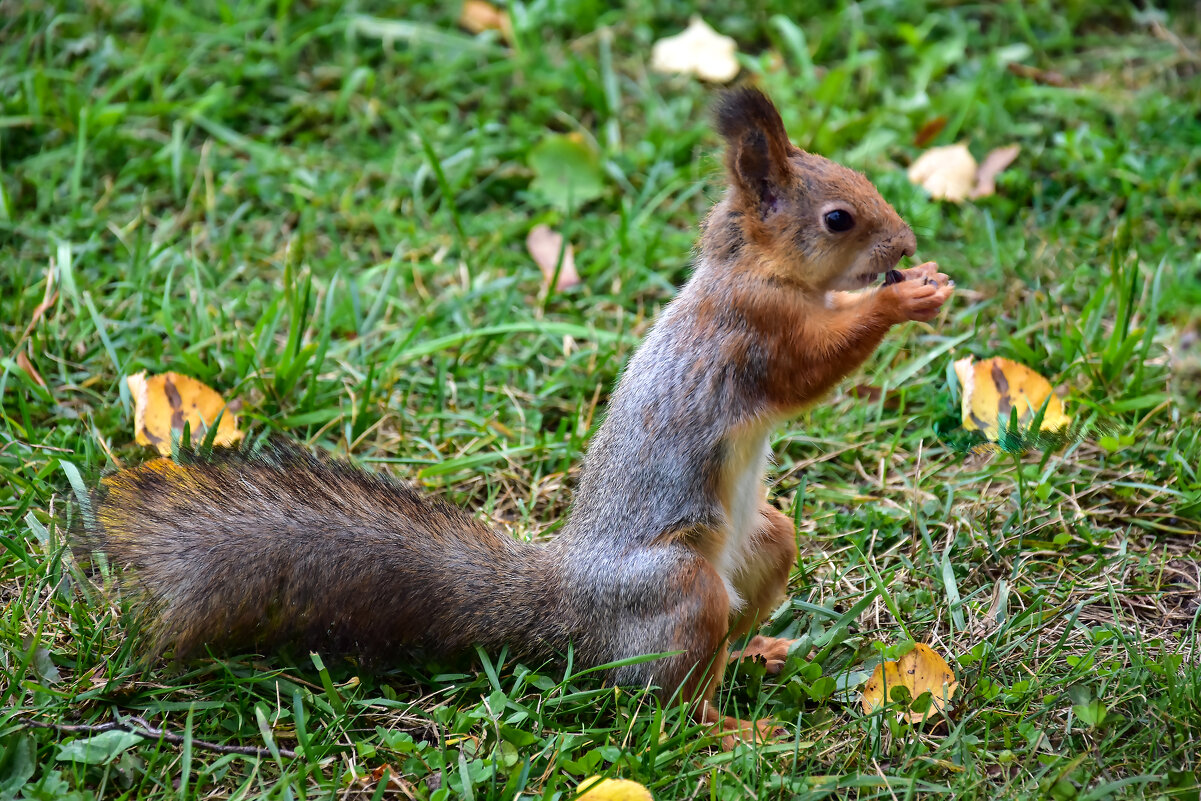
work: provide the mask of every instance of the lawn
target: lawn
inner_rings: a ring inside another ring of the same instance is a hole
[[[713,86],[650,70],[651,45],[688,24],[688,4],[537,0],[513,6],[511,39],[461,30],[457,4],[0,2],[0,798],[570,798],[585,775],[636,779],[658,798],[1198,798],[1201,772],[1201,266],[1196,233],[1201,217],[1201,26],[1194,6],[1137,9],[1122,3],[764,3],[740,14],[703,3],[705,20],[738,42],[743,75],[772,95],[796,144],[863,170],[918,234],[918,258],[937,260],[959,289],[938,320],[898,327],[867,365],[825,401],[777,432],[771,496],[796,522],[801,553],[788,603],[767,624],[772,633],[803,638],[778,679],[747,663],[729,671],[718,700],[729,713],[780,720],[785,738],[725,752],[678,709],[551,664],[520,664],[501,654],[363,668],[345,654],[217,654],[185,662],[147,660],[126,603],[102,574],[81,573],[64,544],[73,484],[154,455],[135,443],[128,374],[177,370],[241,400],[244,424],[418,483],[521,538],[551,537],[568,510],[579,461],[625,359],[688,272],[700,218],[722,192],[720,144],[708,121]],[[964,357],[1008,357],[1038,370],[1058,387],[1082,432],[1059,446],[990,454],[968,450],[952,363]],[[947,655],[962,685],[952,709],[934,725],[897,724],[894,712],[863,713],[858,693],[873,667],[916,641]],[[966,141],[977,158],[1010,143],[1022,148],[991,196],[959,203],[931,199],[904,171],[927,147]],[[548,192],[537,154],[565,141],[596,158],[596,192],[582,203]],[[526,250],[526,235],[543,222],[573,243],[580,284],[551,291]],[[165,734],[135,737],[109,723]]]

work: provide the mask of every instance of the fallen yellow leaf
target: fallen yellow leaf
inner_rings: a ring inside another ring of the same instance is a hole
[[[596,776],[591,776],[583,780],[578,787],[584,791],[576,797],[576,801],[653,801],[653,797],[646,787],[637,782],[621,779],[609,779]]]
[[[237,429],[236,417],[223,398],[217,392],[198,380],[173,372],[150,376],[144,371],[127,376],[126,382],[134,403],[135,419],[135,439],[139,444],[154,446],[163,456],[170,455],[173,431],[177,439],[182,433],[185,423],[189,424],[192,442],[200,442],[219,413],[223,412],[213,444],[225,446],[238,442],[244,434]]]
[[[652,69],[658,72],[670,74],[692,74],[703,80],[716,83],[727,83],[738,74],[740,67],[736,57],[737,46],[734,40],[717,32],[696,15],[683,32],[657,41],[652,48]]]
[[[892,688],[903,684],[897,661],[882,661],[875,669],[872,675],[864,687],[861,697],[861,703],[864,713],[868,714],[885,705],[888,700],[888,693]]]
[[[866,715],[887,704],[892,687],[907,686],[912,698],[916,698],[929,691],[931,698],[930,706],[924,711],[905,711],[898,714],[898,720],[916,723],[925,721],[944,709],[955,693],[958,683],[948,663],[927,645],[919,643],[897,661],[886,661],[879,664],[864,688],[861,698],[861,705]]]
[[[954,368],[961,387],[961,412],[964,429],[981,431],[988,439],[996,441],[999,434],[999,420],[1009,421],[1012,409],[1017,409],[1019,422],[1027,427],[1044,403],[1048,404],[1040,429],[1046,431],[1058,431],[1070,424],[1072,418],[1064,412],[1063,402],[1054,393],[1048,380],[1028,367],[1004,358],[996,357],[976,363],[969,357],[954,362]]]
[[[960,202],[966,199],[976,185],[977,163],[964,142],[953,145],[933,148],[924,152],[909,168],[907,175],[911,182],[926,189],[934,198]]]

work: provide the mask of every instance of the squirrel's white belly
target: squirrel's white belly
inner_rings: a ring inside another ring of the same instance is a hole
[[[765,422],[740,432],[729,440],[722,480],[721,499],[725,508],[727,529],[722,550],[714,558],[714,567],[722,579],[728,595],[731,614],[738,611],[746,603],[733,584],[733,577],[744,565],[748,542],[760,521],[760,509],[765,497],[764,475],[771,455],[768,440],[771,425]]]

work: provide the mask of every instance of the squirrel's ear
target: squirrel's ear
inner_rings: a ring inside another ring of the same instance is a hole
[[[788,156],[793,147],[788,138],[781,118],[775,106],[759,89],[744,87],[724,93],[713,106],[717,132],[726,140],[726,166],[732,184],[736,190],[766,211],[773,208],[789,175]]]

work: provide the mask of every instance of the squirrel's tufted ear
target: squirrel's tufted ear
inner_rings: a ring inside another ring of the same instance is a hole
[[[788,154],[795,148],[790,142],[777,109],[763,92],[751,87],[744,87],[723,93],[713,106],[717,132],[725,139],[727,144],[725,161],[731,182],[735,189],[766,213],[774,208],[778,200],[782,186],[788,181],[789,171]]]

